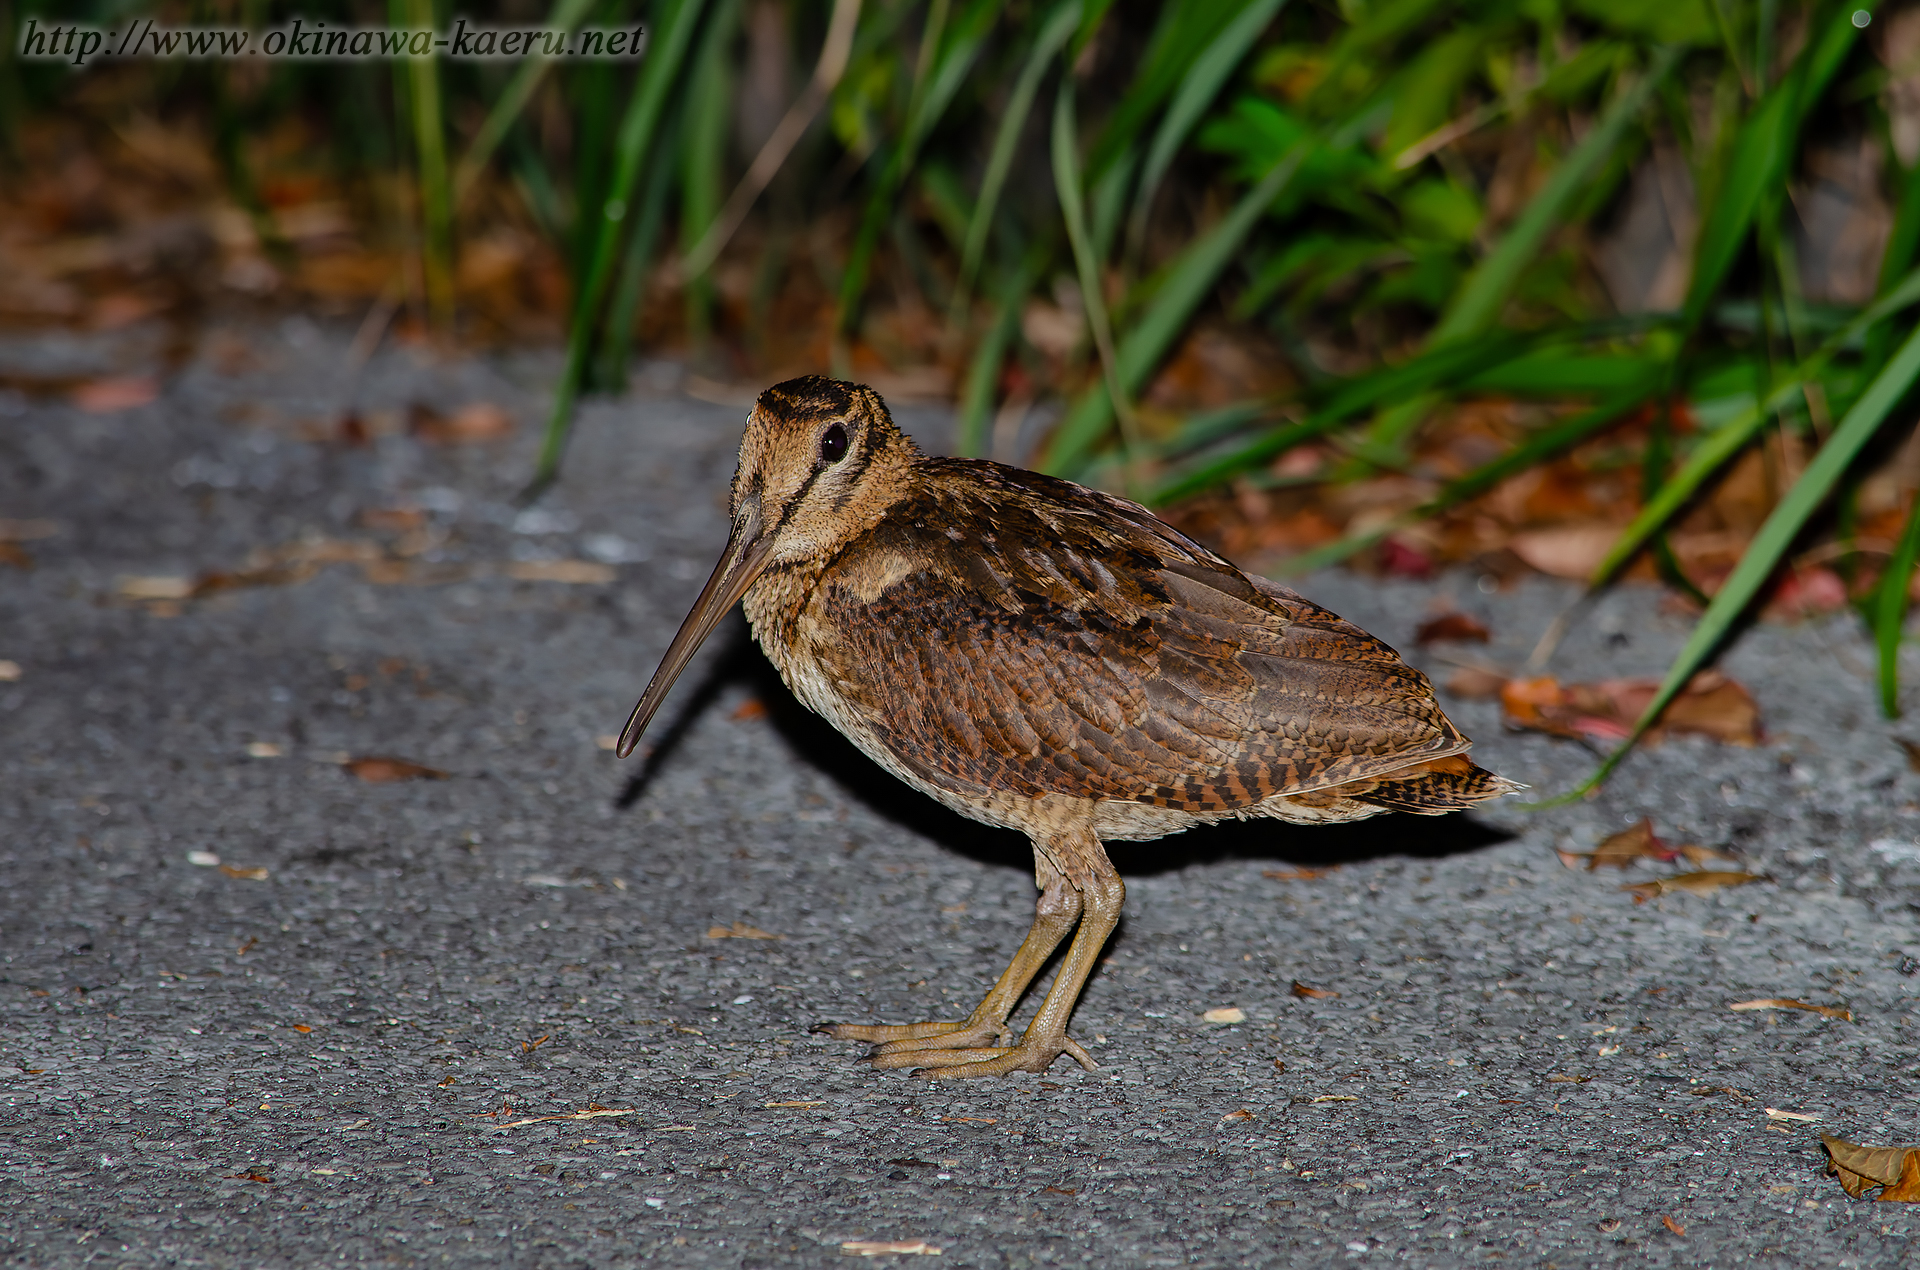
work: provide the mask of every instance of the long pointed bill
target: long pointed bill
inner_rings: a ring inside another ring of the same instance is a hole
[[[768,565],[773,536],[761,534],[761,518],[756,505],[743,524],[737,522],[719,563],[670,645],[664,657],[622,731],[616,753],[627,758],[667,694],[695,652]]]

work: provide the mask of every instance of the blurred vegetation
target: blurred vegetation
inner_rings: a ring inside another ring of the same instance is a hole
[[[671,348],[720,385],[821,368],[958,404],[960,446],[1127,491],[1215,541],[1288,573],[1340,561],[1409,573],[1458,559],[1505,577],[1513,561],[1603,586],[1631,568],[1661,577],[1703,614],[1643,726],[1758,606],[1821,594],[1858,607],[1879,641],[1885,709],[1898,710],[1895,669],[1920,542],[1912,432],[1920,273],[1920,9],[1808,0],[561,0],[550,9],[502,0],[461,11],[478,22],[646,26],[651,44],[640,62],[213,63],[0,64],[4,141],[17,173],[53,163],[51,148],[112,130],[135,151],[165,125],[207,140],[221,187],[267,268],[318,293],[357,294],[445,337],[521,336],[552,318],[568,349],[535,487],[556,476],[576,395],[624,388],[635,349]],[[0,3],[8,21],[161,19],[264,26],[296,15],[284,4]],[[448,25],[445,0],[329,1],[299,11],[332,22]],[[292,213],[323,198],[348,208],[357,247],[317,269]]]

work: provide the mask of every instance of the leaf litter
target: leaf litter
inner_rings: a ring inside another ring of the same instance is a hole
[[[1881,1187],[1878,1202],[1920,1202],[1920,1147],[1868,1147],[1823,1134],[1821,1140],[1829,1157],[1825,1176],[1837,1177],[1846,1193],[1853,1198],[1863,1198],[1867,1190]]]
[[[1817,1005],[1790,998],[1766,998],[1730,1003],[1728,1009],[1739,1012],[1782,1009],[1807,1011],[1848,1022],[1854,1021],[1851,1011],[1845,1007]]]
[[[1624,741],[1658,692],[1660,682],[1651,678],[1627,678],[1564,684],[1552,676],[1508,679],[1499,692],[1506,723],[1512,728],[1544,732],[1593,744],[1611,745]],[[1750,748],[1764,739],[1757,706],[1746,686],[1714,669],[1697,673],[1643,737],[1642,745],[1655,746],[1671,734],[1701,735],[1726,743]]]

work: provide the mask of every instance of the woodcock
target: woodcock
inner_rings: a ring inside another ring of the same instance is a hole
[[[1044,1071],[1063,1052],[1092,1069],[1092,1057],[1066,1033],[1070,1013],[1121,911],[1125,890],[1101,843],[1155,838],[1228,818],[1268,817],[1308,825],[1352,820],[1391,810],[1433,815],[1470,807],[1519,787],[1469,762],[1470,741],[1441,712],[1429,680],[1376,638],[1288,590],[1243,572],[1132,503],[1076,484],[986,461],[925,457],[871,388],[810,376],[766,389],[748,418],[731,492],[732,531],[725,552],[627,723],[618,752],[627,756],[691,655],[738,600],[759,643],[796,696],[887,770],[960,814],[1029,835],[1040,894],[1032,927],[1004,973],[966,1020],[895,1025],[826,1025],[829,1036],[872,1043],[871,1063],[946,1078]],[[1071,945],[1030,1027],[1011,1045],[1006,1021],[1034,978],[1070,933]]]

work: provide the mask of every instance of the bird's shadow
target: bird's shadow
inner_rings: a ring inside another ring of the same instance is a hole
[[[717,634],[723,644],[615,802],[623,810],[637,803],[700,717],[730,685],[745,684],[767,708],[770,723],[797,755],[883,817],[950,850],[983,863],[1030,870],[1033,851],[1024,835],[970,821],[906,785],[869,759],[833,727],[798,703],[752,640],[744,622],[735,615]],[[1435,859],[1470,852],[1511,840],[1515,835],[1460,813],[1436,817],[1390,812],[1360,821],[1324,826],[1293,825],[1273,820],[1229,821],[1146,842],[1106,843],[1109,857],[1124,876],[1147,876],[1178,871],[1192,865],[1237,860],[1268,860],[1323,868],[1389,857]]]

